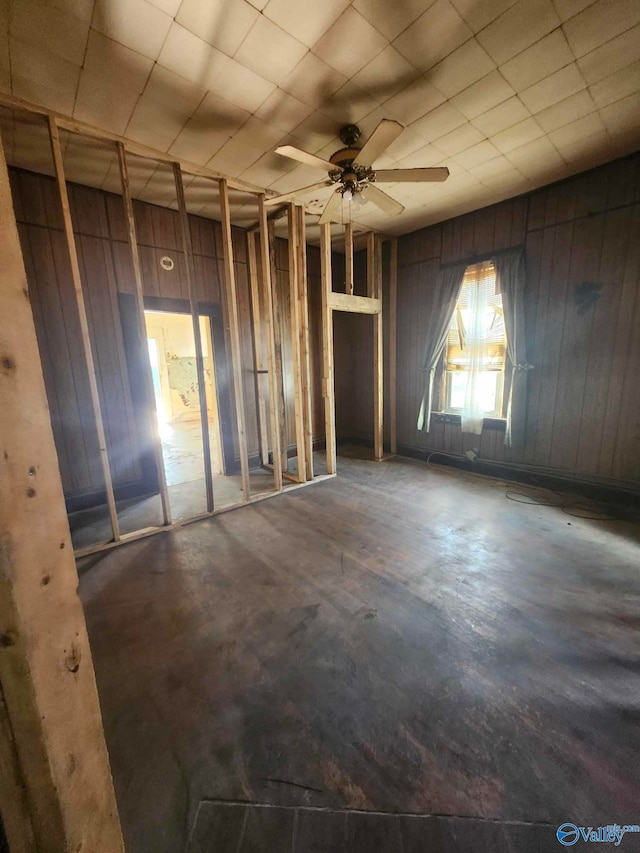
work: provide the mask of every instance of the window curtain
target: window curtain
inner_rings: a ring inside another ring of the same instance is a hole
[[[425,384],[423,397],[418,418],[417,428],[425,432],[429,432],[433,398],[435,373],[438,361],[442,354],[447,338],[449,328],[464,276],[466,265],[460,264],[440,270],[437,280],[430,313],[426,339],[426,345],[422,368],[425,373]]]
[[[497,290],[502,296],[508,355],[512,365],[512,379],[509,391],[506,422],[505,444],[509,446],[519,446],[525,443],[528,373],[533,366],[528,363],[526,347],[524,310],[525,284],[526,280],[524,250],[517,251],[494,257]]]

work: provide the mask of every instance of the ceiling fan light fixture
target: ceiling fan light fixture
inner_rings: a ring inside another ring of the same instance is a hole
[[[353,200],[353,194],[352,190],[348,187],[344,190],[343,195],[343,200],[349,203]]]

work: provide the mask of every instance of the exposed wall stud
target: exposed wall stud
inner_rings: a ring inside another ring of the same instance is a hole
[[[304,208],[300,205],[295,205],[298,258],[297,270],[298,282],[298,297],[297,301],[300,318],[300,339],[302,407],[303,411],[306,476],[307,481],[313,479],[313,420],[311,390],[311,365],[309,327],[308,289]]]
[[[390,285],[389,308],[389,395],[390,431],[390,450],[392,454],[397,454],[397,316],[397,294],[398,272],[398,238],[392,238],[390,245]]]
[[[50,140],[58,189],[62,210],[65,235],[68,249],[81,335],[83,351],[85,357],[89,383],[90,395],[100,452],[100,459],[112,532],[114,541],[118,541],[120,537],[117,511],[100,402],[95,367],[81,277],[70,209],[58,129],[55,118],[50,116],[49,121]]]
[[[262,309],[258,279],[256,243],[256,232],[246,232],[247,246],[248,274],[251,296],[251,311],[254,351],[254,369],[258,431],[259,450],[262,465],[269,464],[269,447],[268,428],[266,410],[266,392],[269,381],[267,364],[264,353]]]
[[[327,473],[336,474],[336,438],[335,405],[334,360],[333,335],[333,313],[330,303],[332,284],[332,260],[330,223],[320,225],[321,277],[322,342],[322,389],[324,404],[324,412]]]
[[[280,454],[281,450],[279,416],[278,418],[280,393],[278,382],[279,377],[274,329],[274,306],[273,293],[277,283],[272,277],[269,239],[265,201],[264,195],[259,195],[259,236],[260,242],[264,325],[265,330],[269,387],[269,411],[271,430],[271,445],[273,457],[274,485],[277,491],[282,490],[282,468],[280,464]]]
[[[288,207],[288,241],[291,335],[294,382],[294,399],[297,466],[297,475],[300,482],[305,482],[307,478],[304,408],[304,398],[302,372],[301,329],[298,280],[299,272],[299,253],[298,244],[299,236],[296,218],[295,206],[292,202]]]
[[[350,221],[345,224],[345,267],[346,293],[350,295],[354,295],[354,255],[353,232],[353,226]]]
[[[195,344],[200,414],[207,509],[210,513],[214,508],[214,499],[210,440],[208,414],[201,333],[191,235],[180,164],[175,162],[172,164],[181,226],[181,232],[184,257]]]
[[[224,261],[225,281],[229,311],[229,319],[232,355],[234,393],[236,410],[238,438],[238,446],[240,457],[242,487],[244,502],[250,499],[250,487],[246,433],[242,355],[239,322],[239,314],[234,266],[228,183],[224,180],[219,181],[222,218],[222,238]]]
[[[1,690],[0,729],[2,768],[0,775],[0,805],[11,851],[124,851],[83,610],[77,592],[78,581],[42,370],[6,164],[0,139],[0,434],[3,440],[0,455],[0,677]],[[52,134],[60,189],[66,190],[55,121]],[[70,224],[68,206],[65,211],[65,228]]]
[[[143,285],[133,204],[131,194],[125,148],[121,142],[117,144],[122,193],[127,223],[127,231],[133,270],[140,339],[142,343],[148,339],[145,322]],[[143,370],[147,396],[151,407],[150,418],[154,456],[165,525],[171,524],[171,515],[162,448],[159,432],[157,412],[154,403],[155,399],[151,366],[147,347],[143,345]]]

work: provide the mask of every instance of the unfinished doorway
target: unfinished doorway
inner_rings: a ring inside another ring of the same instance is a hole
[[[152,373],[155,405],[163,454],[167,483],[169,487],[203,478],[203,459],[201,435],[201,415],[196,358],[196,346],[191,314],[145,309],[145,324],[147,332],[147,343]],[[206,317],[201,315],[199,319],[203,353],[203,361],[211,454],[212,475],[221,474],[223,470],[213,355],[210,327]]]

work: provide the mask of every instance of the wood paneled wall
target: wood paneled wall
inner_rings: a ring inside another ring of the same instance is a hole
[[[590,479],[608,478],[623,482],[640,480],[640,395],[637,390],[640,371],[640,155],[630,156],[534,192],[404,236],[399,240],[397,417],[399,448],[460,452],[476,446],[482,459],[556,469]],[[431,293],[441,265],[524,244],[527,268],[526,329],[530,362],[536,367],[530,372],[526,443],[522,448],[505,448],[503,431],[486,423],[481,437],[462,436],[459,423],[434,418],[430,433],[418,432],[416,425],[424,379],[421,364]],[[351,406],[342,425],[345,435],[371,438],[372,424],[368,405],[364,422],[358,406]],[[597,301],[584,312],[580,312],[575,288],[586,281],[601,285]],[[363,332],[353,348],[370,346]],[[337,371],[338,382],[354,382],[341,371]],[[363,372],[355,384],[370,384]]]
[[[102,486],[97,440],[89,399],[88,385],[59,202],[53,178],[12,169],[11,174],[14,203],[19,226],[64,488],[66,497],[100,490]],[[114,483],[120,486],[139,479],[141,448],[148,440],[135,416],[118,306],[118,292],[135,292],[122,198],[91,188],[69,184],[69,194],[96,365],[106,435]],[[136,201],[134,207],[140,250],[145,295],[181,299],[188,298],[178,216],[176,211]],[[245,232],[234,227],[232,234],[240,315],[248,447],[250,455],[258,452],[256,400],[252,378],[254,367]],[[220,223],[190,215],[198,296],[199,300],[225,304],[222,288],[222,235]],[[159,264],[163,255],[174,259],[174,269],[168,272]]]

